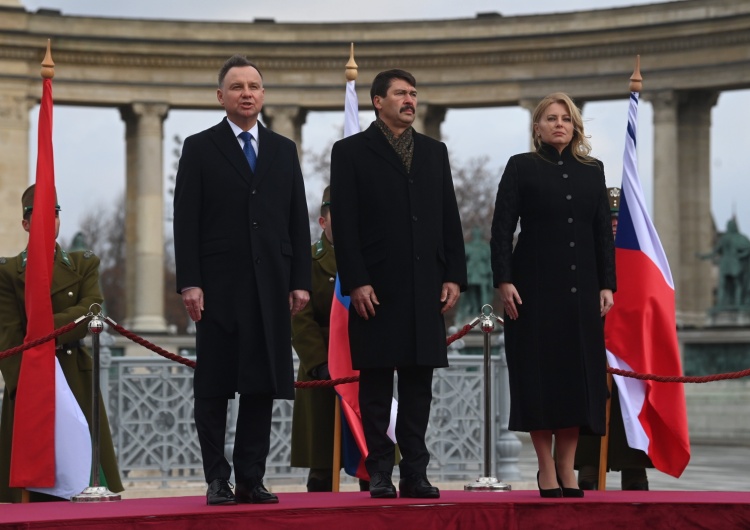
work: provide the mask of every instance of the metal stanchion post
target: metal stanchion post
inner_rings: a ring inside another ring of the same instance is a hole
[[[490,335],[494,328],[492,309],[491,305],[484,305],[482,309],[482,314],[480,318],[480,326],[484,336],[484,369],[483,373],[484,379],[484,476],[480,477],[474,482],[464,486],[464,490],[469,491],[511,491],[511,485],[500,482],[494,477],[490,475],[491,467],[491,452],[492,448],[491,439],[492,418],[491,409],[492,396],[491,391],[491,355],[490,348],[491,344]]]
[[[112,492],[105,486],[100,486],[99,479],[100,457],[100,348],[99,340],[104,327],[104,323],[100,316],[102,307],[95,303],[91,308],[98,307],[99,312],[93,315],[88,325],[89,330],[92,334],[93,354],[93,403],[91,432],[92,430],[92,454],[91,485],[83,490],[80,494],[71,497],[71,502],[94,502],[117,501],[121,500],[121,495]]]

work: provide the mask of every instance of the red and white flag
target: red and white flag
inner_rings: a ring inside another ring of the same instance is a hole
[[[55,341],[48,341],[38,346],[23,352],[15,402],[9,485],[67,498],[79,493],[89,485],[92,459],[91,440],[87,422],[69,387],[55,355]],[[25,272],[25,304],[27,320],[25,343],[46,336],[54,331],[53,307],[50,294],[54,267],[56,232],[55,228],[56,202],[52,137],[53,107],[51,79],[44,79],[38,129],[38,149],[35,190]]]
[[[619,217],[615,242],[618,291],[614,295],[615,304],[605,319],[605,337],[609,366],[623,370],[662,375],[682,375],[682,370],[676,328],[674,283],[664,250],[648,213],[637,170],[636,135],[638,92],[631,92],[623,171]],[[690,447],[685,396],[682,384],[639,380],[615,375],[629,446],[646,452],[657,469],[677,478],[682,474],[690,459]]]

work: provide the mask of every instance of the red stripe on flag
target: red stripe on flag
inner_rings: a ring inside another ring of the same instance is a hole
[[[347,307],[341,301],[340,284],[337,277],[336,284],[336,290],[332,301],[330,323],[328,360],[331,377],[337,379],[359,375],[359,372],[352,368],[348,330],[349,312]],[[357,464],[352,463],[344,463],[347,471],[356,465],[357,470],[356,476],[365,480],[370,480],[364,465],[364,461],[368,452],[363,430],[358,398],[359,382],[336,385],[336,391],[341,397],[341,406],[352,435],[360,451],[361,459]]]
[[[663,375],[682,375],[682,370],[676,331],[674,290],[665,282],[662,272],[652,260],[641,251],[617,248],[616,253],[616,266],[618,273],[618,289],[614,296],[615,305],[605,319],[605,337],[607,349],[625,362],[636,372]],[[640,422],[650,441],[648,454],[656,468],[678,478],[689,462],[690,450],[684,389],[681,383],[663,383],[645,380],[646,389],[644,403],[639,415]]]
[[[55,483],[55,345],[53,340],[23,352],[16,395],[10,471],[10,487],[53,487]],[[26,342],[45,336],[54,331],[54,321],[50,294],[54,260],[55,238],[55,196],[52,136],[52,84],[50,78],[43,81],[43,94],[40,109],[38,132],[38,151],[35,194],[27,256],[25,301],[27,319]]]

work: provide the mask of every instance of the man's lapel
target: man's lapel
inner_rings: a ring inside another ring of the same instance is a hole
[[[225,117],[220,123],[210,129],[211,138],[217,147],[237,171],[240,176],[249,184],[252,182],[253,178],[251,169],[245,156],[240,147],[239,142],[235,136]]]
[[[273,166],[273,162],[278,152],[280,143],[277,136],[273,134],[261,124],[258,123],[258,137],[259,150],[256,165],[255,175],[253,180],[253,184],[256,188],[261,180],[269,174]]]
[[[374,153],[383,158],[393,166],[397,170],[406,176],[407,172],[400,158],[377,125],[373,122],[364,133],[365,138],[368,140],[367,145]]]

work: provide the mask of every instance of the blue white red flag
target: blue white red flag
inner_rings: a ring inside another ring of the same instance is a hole
[[[676,328],[674,284],[666,255],[648,213],[637,169],[636,144],[636,127],[639,93],[631,92],[625,149],[618,226],[615,240],[618,289],[614,296],[614,305],[605,319],[605,336],[609,366],[623,370],[662,375],[682,375],[682,370]],[[682,384],[644,381],[614,375],[619,392],[628,445],[646,452],[656,468],[678,478],[690,460],[690,448],[685,397]]]

